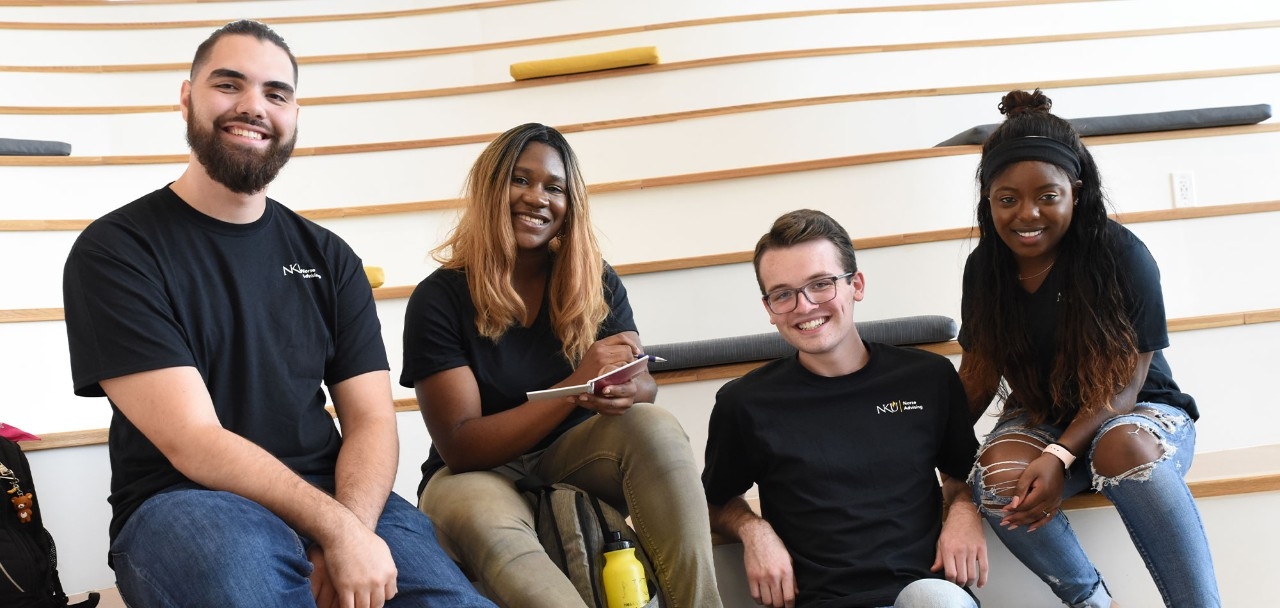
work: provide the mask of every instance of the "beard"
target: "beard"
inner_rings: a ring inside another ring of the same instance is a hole
[[[274,179],[291,156],[297,137],[296,129],[288,141],[282,143],[271,129],[272,137],[268,148],[263,152],[250,148],[227,143],[220,140],[220,135],[228,124],[240,123],[266,129],[266,124],[258,120],[239,116],[224,116],[215,120],[211,128],[202,127],[193,106],[187,124],[186,137],[188,144],[210,177],[233,192],[241,194],[253,194],[264,190]]]

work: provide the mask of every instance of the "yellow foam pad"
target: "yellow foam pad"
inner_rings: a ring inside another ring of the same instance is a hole
[[[635,66],[657,64],[660,60],[655,46],[631,48],[613,51],[551,59],[514,63],[510,67],[510,75],[517,81],[535,78],[580,73]]]
[[[384,271],[381,267],[369,266],[365,266],[364,270],[372,288],[377,288],[384,284],[385,278]]]

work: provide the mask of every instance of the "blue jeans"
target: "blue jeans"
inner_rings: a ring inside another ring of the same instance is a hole
[[[119,591],[128,604],[136,608],[165,607],[294,607],[315,606],[308,577],[313,569],[305,553],[310,542],[261,505],[232,493],[209,490],[191,483],[174,486],[147,499],[131,516],[110,548]],[[436,543],[431,521],[397,494],[390,495],[375,531],[388,545],[398,570],[397,595],[385,605],[392,607],[493,607],[490,601],[483,599]],[[326,490],[332,490],[332,477],[308,479]]]
[[[1105,495],[1115,506],[1167,606],[1181,608],[1217,607],[1221,606],[1208,543],[1196,505],[1183,477],[1192,463],[1196,435],[1194,424],[1181,409],[1158,403],[1139,403],[1133,412],[1111,418],[1102,425],[1092,441],[1088,454],[1079,458],[1067,473],[1063,490],[1064,499],[1091,488]],[[1044,581],[1067,606],[1086,608],[1111,606],[1111,598],[1096,568],[1085,554],[1064,513],[1060,509],[1049,522],[1030,535],[1024,526],[1012,531],[998,525],[1002,518],[1000,509],[1011,500],[985,487],[981,453],[997,442],[1036,440],[1042,445],[1056,440],[1065,428],[1049,425],[1029,426],[1021,416],[1000,421],[985,440],[971,478],[975,502],[995,532],[1012,554]],[[1155,461],[1110,478],[1098,475],[1091,462],[1100,437],[1116,427],[1129,424],[1154,435],[1164,454]],[[1005,461],[1001,466],[1019,466]]]

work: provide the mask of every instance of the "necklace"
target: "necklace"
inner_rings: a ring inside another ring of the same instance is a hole
[[[1042,270],[1034,274],[1028,276],[1024,276],[1019,273],[1017,278],[1020,280],[1026,280],[1035,278],[1040,276],[1044,274],[1050,270],[1056,261],[1052,262]]]

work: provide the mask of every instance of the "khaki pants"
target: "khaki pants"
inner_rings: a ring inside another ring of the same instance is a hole
[[[531,507],[513,484],[528,471],[548,483],[564,482],[581,488],[630,515],[638,536],[654,566],[660,585],[674,608],[719,608],[721,604],[715,580],[706,501],[688,439],[678,422],[668,411],[651,404],[638,404],[622,416],[594,416],[565,433],[548,448],[493,470],[454,474],[444,467],[431,478],[418,505],[435,523],[438,540],[445,550],[467,570],[497,603],[505,607],[561,608],[584,605],[576,590],[545,553],[534,531],[534,517]]]

